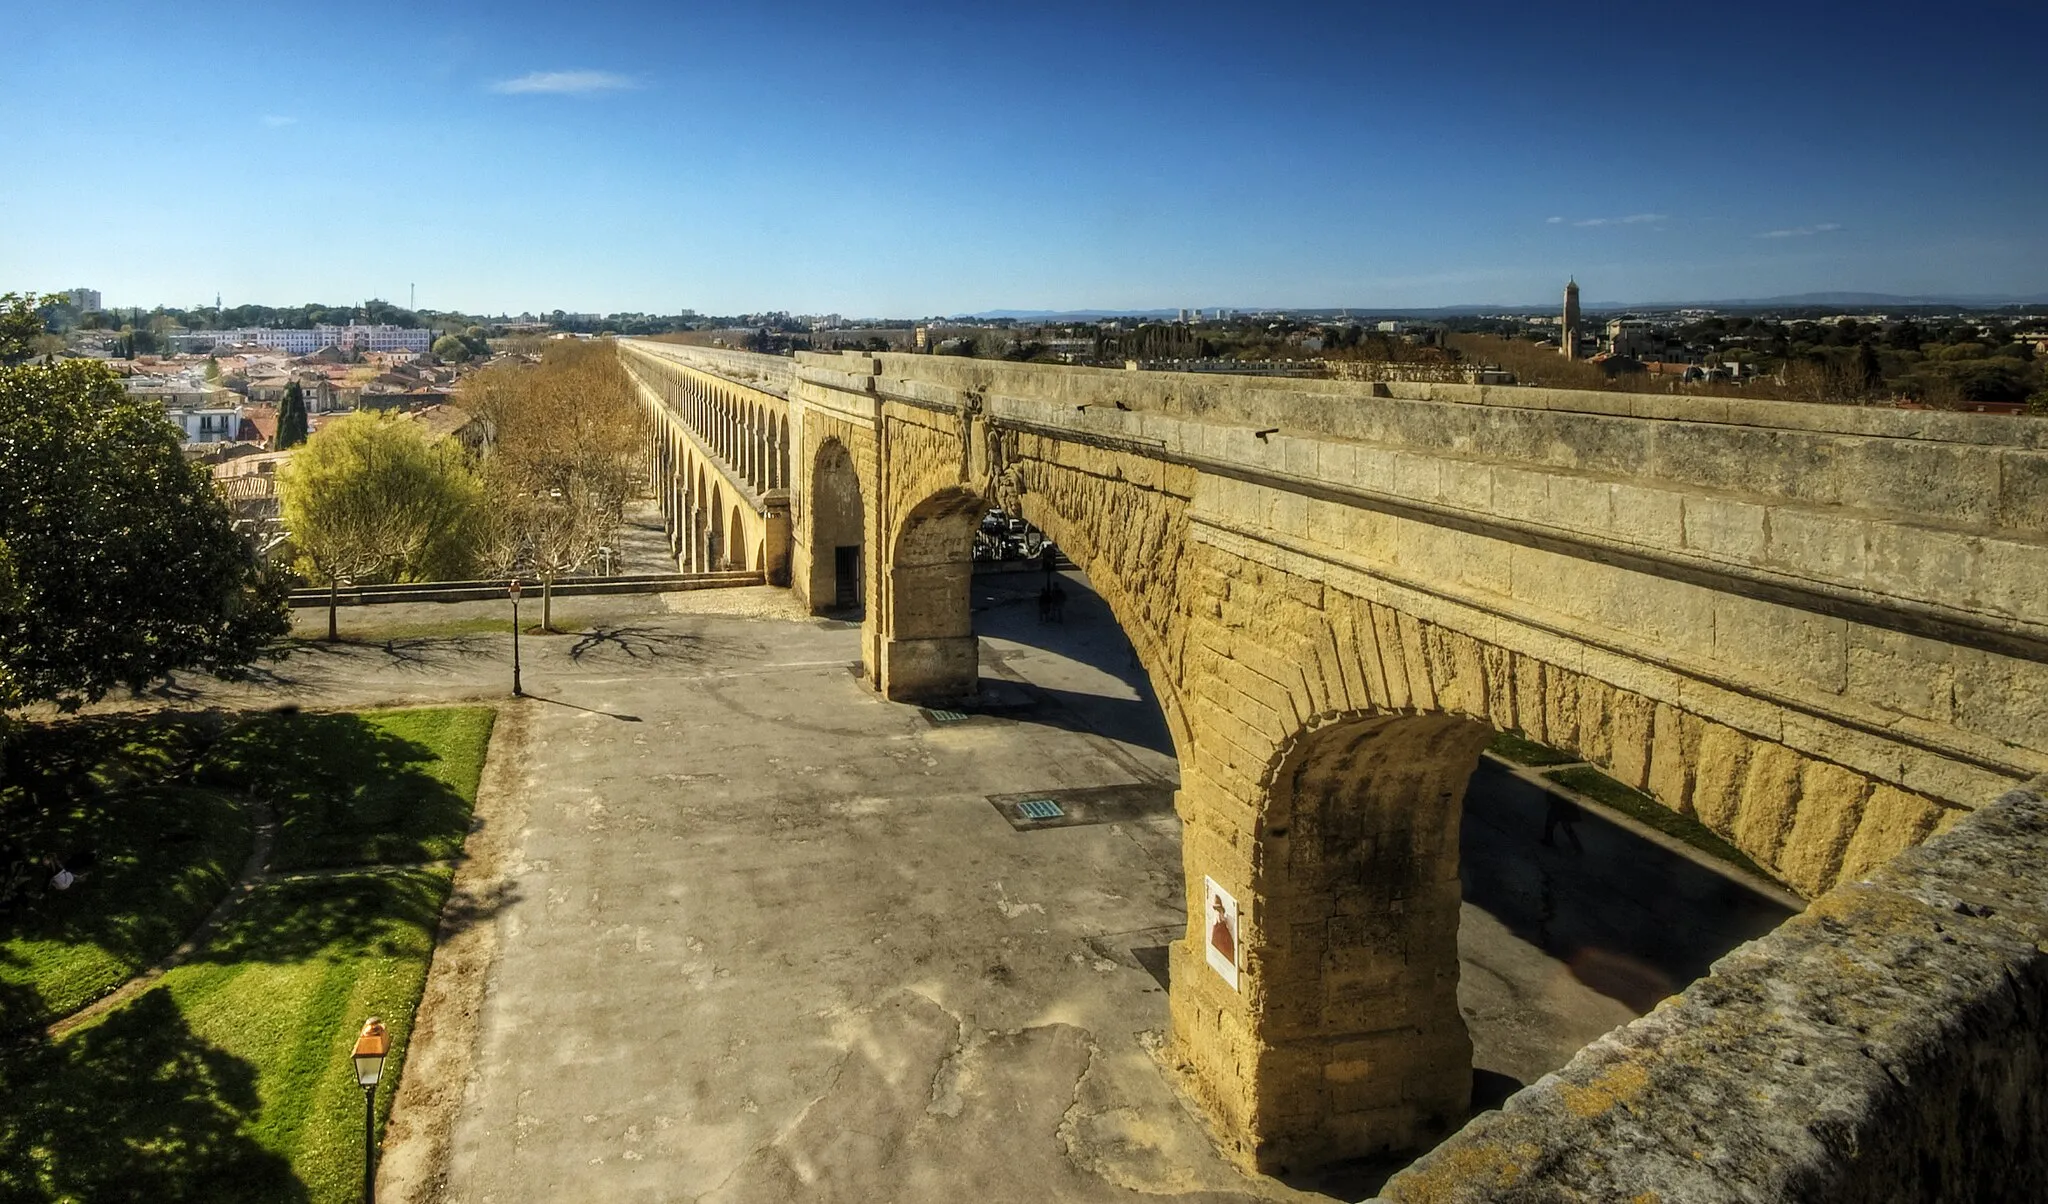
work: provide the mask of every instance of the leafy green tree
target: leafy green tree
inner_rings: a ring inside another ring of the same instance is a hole
[[[155,403],[132,399],[104,365],[76,361],[0,368],[0,544],[7,548],[11,582],[0,594],[0,676],[7,705],[48,700],[69,709],[122,685],[138,689],[174,671],[193,667],[233,678],[287,631],[286,581],[259,566],[205,470],[184,459],[178,432]]]
[[[432,353],[438,358],[449,363],[465,363],[471,356],[470,348],[459,335],[445,333],[432,344]]]
[[[56,298],[29,293],[24,294],[9,292],[0,295],[0,366],[17,365],[43,353],[37,342],[46,334],[42,308]]]
[[[482,490],[455,440],[433,440],[417,422],[389,412],[359,412],[322,426],[279,472],[281,511],[302,571],[329,589],[328,639],[338,639],[336,612],[340,587],[365,583],[462,579],[473,564],[473,540],[482,500]]]
[[[294,380],[287,385],[280,402],[274,450],[286,450],[305,442],[309,432],[309,420],[302,389],[298,381]]]

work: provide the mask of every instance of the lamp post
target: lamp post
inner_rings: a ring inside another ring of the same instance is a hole
[[[358,1083],[364,1089],[365,1105],[364,1200],[368,1204],[374,1200],[375,1130],[374,1097],[388,1049],[388,1039],[385,1027],[381,1021],[373,1017],[366,1021],[355,1043],[352,1055]]]
[[[513,615],[512,633],[513,665],[513,687],[512,692],[515,697],[523,696],[521,681],[520,648],[520,637],[518,613],[518,606],[522,590],[521,582],[515,576],[508,584],[508,592],[512,601]]]

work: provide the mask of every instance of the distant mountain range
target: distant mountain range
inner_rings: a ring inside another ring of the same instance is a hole
[[[1708,300],[1615,302],[1595,300],[1581,302],[1584,310],[1769,309],[1849,308],[1878,309],[1935,307],[1990,308],[2018,305],[2048,305],[2048,292],[2024,295],[1904,295],[1864,292],[1814,292],[1757,298]],[[1303,307],[1223,306],[1232,311],[1316,314],[1347,311],[1356,316],[1447,316],[1486,313],[1550,313],[1560,308],[1557,302],[1534,305],[1482,303],[1432,307],[1323,306]],[[1002,310],[953,315],[964,320],[1090,321],[1108,318],[1168,319],[1178,317],[1179,309]],[[1214,311],[1215,306],[1202,306],[1203,311]]]

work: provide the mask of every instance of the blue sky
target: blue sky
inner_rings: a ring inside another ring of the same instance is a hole
[[[0,2],[0,289],[99,286],[110,304],[338,301],[373,296],[461,310],[761,310],[905,316],[1000,308],[1352,305],[1374,307],[1546,302],[1574,272],[1591,302],[1752,296],[1817,291],[2048,293],[2048,6],[2028,2],[1657,5],[1351,4],[573,4],[54,4]]]

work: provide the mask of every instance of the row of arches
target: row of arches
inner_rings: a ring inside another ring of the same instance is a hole
[[[788,488],[791,447],[789,421],[785,405],[778,399],[763,401],[743,390],[716,385],[693,373],[666,371],[656,374],[655,385],[671,412],[679,416],[737,480],[745,482],[757,495]]]
[[[1494,731],[1519,731],[1597,762],[1640,766],[1616,775],[1738,840],[1753,809],[1786,842],[1804,796],[1871,798],[1875,820],[1862,858],[1933,829],[1933,804],[1848,778],[1850,772],[1714,725],[1600,679],[1592,671],[1468,635],[1463,630],[1188,536],[1184,496],[1105,479],[1047,456],[1019,467],[1018,496],[1001,499],[1087,569],[1159,699],[1178,764],[1188,930],[1170,954],[1175,1058],[1243,1163],[1269,1169],[1426,1144],[1463,1120],[1472,1087],[1472,1046],[1458,1002],[1459,837],[1467,783]],[[802,409],[796,446],[786,416],[681,370],[652,374],[669,403],[662,477],[679,554],[693,567],[744,567],[744,517],[721,473],[763,463],[771,488],[801,484],[797,562],[813,611],[861,612],[865,671],[887,698],[947,705],[972,695],[980,680],[972,596],[974,528],[991,498],[955,473],[969,458],[938,438],[919,444],[881,414],[871,429]],[[1712,797],[1686,761],[1710,742],[1728,769]],[[1924,820],[1890,825],[1876,799],[1926,809]],[[729,469],[700,455],[682,422],[713,449],[741,446]],[[1213,906],[1231,900],[1226,950],[1219,954]],[[1847,810],[1843,839],[1866,840],[1857,810]],[[804,481],[788,477],[793,451]]]
[[[766,539],[762,533],[750,533],[746,517],[752,510],[729,488],[721,473],[706,463],[680,431],[665,424],[659,428],[654,461],[655,484],[670,536],[671,550],[682,572],[706,572],[766,569]]]

